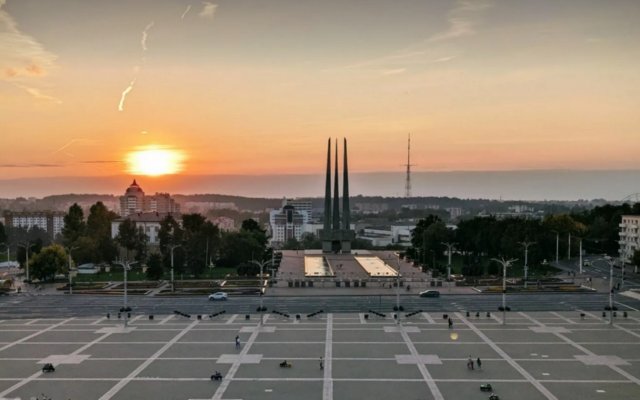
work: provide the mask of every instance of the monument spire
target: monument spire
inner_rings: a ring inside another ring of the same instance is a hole
[[[327,232],[331,230],[331,166],[331,159],[330,155],[331,151],[331,140],[329,137],[328,142],[327,154],[326,175],[325,191],[324,208],[324,231]]]
[[[333,227],[332,227],[334,231],[340,230],[340,201],[339,197],[338,162],[338,141],[336,138],[335,147],[335,160],[334,183],[334,190],[333,209],[332,213],[333,223]]]
[[[344,138],[343,153],[343,191],[342,214],[342,230],[350,230],[350,213],[349,192],[348,169],[347,144],[346,138]]]

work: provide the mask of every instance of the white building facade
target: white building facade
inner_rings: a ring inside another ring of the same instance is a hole
[[[33,212],[6,212],[4,215],[4,222],[5,226],[10,227],[29,229],[33,227],[37,227],[47,232],[52,239],[61,234],[64,226],[64,219],[65,213],[57,211],[37,211]]]
[[[622,260],[627,263],[630,263],[635,251],[640,249],[640,215],[623,215],[621,223],[619,225],[619,238],[620,236],[619,245],[619,253]]]

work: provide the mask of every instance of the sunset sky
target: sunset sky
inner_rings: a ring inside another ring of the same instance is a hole
[[[406,159],[407,133],[411,133],[414,171],[556,169],[640,169],[640,0],[497,0],[465,1],[217,0],[210,2],[187,0],[0,0],[0,173],[3,178],[114,175],[126,173],[130,151],[152,147],[177,152],[183,174],[271,174],[322,173],[327,137],[348,137],[351,171],[402,171]]]

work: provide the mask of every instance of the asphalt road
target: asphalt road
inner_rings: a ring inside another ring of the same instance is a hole
[[[123,298],[118,296],[73,295],[48,295],[13,295],[0,297],[0,319],[17,318],[45,318],[95,316],[110,313],[114,316],[123,305]],[[385,313],[393,312],[396,301],[395,295],[369,296],[340,296],[284,296],[278,297],[266,296],[262,298],[267,312],[278,311],[289,314],[308,314],[319,310],[336,313],[357,313],[372,310]],[[206,297],[163,298],[142,296],[129,296],[128,304],[132,309],[132,315],[149,314],[160,315],[173,313],[175,309],[188,314],[199,314],[206,315],[221,311],[236,314],[255,314],[260,303],[260,298],[256,296],[246,297],[232,297],[225,301],[208,301]],[[507,305],[514,311],[566,311],[577,310],[602,311],[608,303],[608,294],[597,293],[579,294],[542,293],[507,295]],[[415,295],[402,295],[400,302],[406,313],[419,310],[427,312],[481,311],[496,311],[502,300],[501,294],[443,295],[439,298],[421,298]],[[640,301],[616,294],[614,299],[619,310],[640,311]]]

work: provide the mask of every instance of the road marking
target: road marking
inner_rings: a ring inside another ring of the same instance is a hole
[[[232,324],[238,316],[238,314],[234,314],[224,323],[227,324]]]
[[[261,331],[261,325],[257,325],[246,342],[234,363],[231,366],[214,394],[211,399],[214,400],[221,400],[224,393],[233,379],[239,368],[241,364],[243,357],[247,355],[249,350],[252,346]],[[262,326],[269,319],[270,314],[267,314],[265,317]]]
[[[144,315],[139,315],[129,320],[129,323],[133,324],[136,321],[142,318],[143,316]]]
[[[106,317],[102,317],[91,323],[91,325],[97,325],[101,323],[102,322],[107,319]]]
[[[613,302],[622,306],[624,306],[632,310],[636,311],[640,311],[640,310],[623,303],[618,301]]]
[[[465,318],[460,313],[456,313],[459,319],[477,335],[482,339],[497,353],[515,369],[530,383],[548,399],[551,400],[558,400],[551,392],[522,367],[512,358],[479,329],[472,323]]]
[[[361,324],[367,324],[367,322],[365,318],[364,317],[364,313],[359,313],[358,316],[359,314],[359,319]]]
[[[169,315],[159,322],[160,325],[164,325],[165,324],[175,316],[173,315]]]
[[[7,399],[6,395],[25,385],[41,376],[43,373],[40,369],[39,371],[28,377],[15,384],[2,392],[0,392],[0,399]]]
[[[417,362],[417,366],[424,380],[427,384],[435,400],[444,400],[443,396],[433,379],[425,365],[421,362],[421,358],[417,350],[411,340],[407,332],[401,324],[399,330],[402,337],[411,354]]]
[[[181,332],[168,342],[161,348],[133,371],[126,377],[122,379],[106,393],[102,396],[101,396],[99,400],[109,400],[115,395],[128,383],[141,372],[150,364],[153,362],[192,329],[199,322],[196,320],[183,329]]]
[[[323,392],[323,400],[333,400],[333,390],[332,369],[332,365],[333,325],[333,313],[328,313],[326,319],[325,351],[324,358]]]
[[[421,313],[421,315],[426,319],[429,324],[436,324],[435,320],[431,317],[429,313],[425,312]]]
[[[502,319],[496,316],[495,313],[491,313],[491,318],[498,322],[500,324],[504,323],[503,322]]]
[[[570,319],[563,316],[557,312],[551,312],[549,313],[565,321],[570,324],[576,324],[576,322]]]
[[[16,341],[8,344],[2,347],[0,347],[0,352],[15,345],[22,343],[29,340],[34,337],[63,325],[68,322],[72,321],[75,318],[70,318],[53,325],[52,325],[47,328],[39,330],[36,332],[23,338]]]
[[[24,324],[25,325],[31,325],[37,322],[38,321],[40,320],[38,319],[34,319]]]
[[[554,333],[553,334],[568,344],[583,352],[589,356],[598,356],[588,349],[577,343],[560,333]],[[602,364],[607,366],[611,369],[640,386],[640,380],[634,376],[630,374],[616,365],[610,364]],[[545,326],[544,324],[538,321],[532,317],[525,314],[521,312],[520,315],[521,315],[532,322],[541,326]]]

